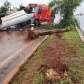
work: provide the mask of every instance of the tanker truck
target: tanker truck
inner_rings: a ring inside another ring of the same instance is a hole
[[[18,11],[15,13],[8,15],[4,17],[0,18],[0,30],[6,30],[12,28],[17,28],[32,24],[36,25],[34,26],[40,25],[41,22],[45,22],[50,23],[51,21],[51,14],[49,9],[48,6],[44,5],[39,5],[41,4],[37,5],[39,4],[30,4],[26,7],[23,7],[22,10]]]

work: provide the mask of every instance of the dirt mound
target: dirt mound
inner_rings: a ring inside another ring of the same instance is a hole
[[[62,56],[64,53],[63,54],[64,47],[65,46],[60,43],[55,41],[55,42],[50,45],[44,52],[44,58],[47,65],[55,70],[57,73],[61,74],[68,70],[67,65],[63,63]]]

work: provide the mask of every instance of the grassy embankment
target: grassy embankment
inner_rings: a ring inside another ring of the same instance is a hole
[[[79,37],[79,35],[75,30],[71,30],[73,31],[65,32],[62,37],[63,38],[58,38],[56,39],[52,36],[49,37],[38,49],[28,61],[22,66],[20,70],[14,78],[10,83],[11,84],[41,84],[42,79],[43,81],[43,77],[41,74],[40,75],[38,70],[41,65],[44,64],[44,60],[42,56],[43,56],[43,51],[45,51],[45,50],[48,46],[49,45],[52,43],[53,43],[54,40],[58,40],[55,42],[59,42],[62,43],[65,47],[63,48],[65,48],[63,52],[65,54],[62,56],[64,61],[68,66],[69,70],[68,69],[68,74],[69,78],[73,81],[72,82],[68,84],[84,84],[84,64],[83,66],[84,62],[84,42],[83,44]],[[65,83],[61,82],[64,80],[59,80],[62,81],[58,83],[61,84],[67,84],[69,83]],[[56,84],[58,84],[57,82]]]
[[[68,64],[69,68],[69,72],[68,72],[71,79],[73,79],[71,80],[75,82],[75,84],[84,84],[84,44],[80,39],[79,35],[77,31],[74,30],[69,32],[64,33],[64,36],[63,37],[68,44],[68,52],[64,57],[64,61]]]

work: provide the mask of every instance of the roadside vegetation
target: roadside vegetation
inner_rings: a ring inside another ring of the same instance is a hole
[[[50,1],[49,6],[52,10],[52,22],[54,20],[56,11],[60,11],[61,13],[61,15],[63,18],[60,23],[61,24],[56,24],[54,25],[58,28],[66,28],[67,26],[74,25],[73,22],[74,22],[73,17],[73,12],[76,7],[80,4],[81,0],[51,0],[51,3]]]
[[[69,73],[69,76],[73,82],[73,84],[84,84],[84,68],[83,63],[84,65],[83,61],[84,63],[84,44],[80,39],[79,34],[74,30],[69,32],[64,33],[64,36],[63,37],[68,44],[67,48],[69,49],[67,51],[69,52],[65,54],[67,55],[64,56],[64,61],[68,64],[69,68],[68,75]]]
[[[0,17],[2,17],[6,15],[7,15],[7,11],[8,11],[11,5],[11,3],[7,1],[5,1],[3,5],[3,6],[0,7]]]
[[[57,46],[56,49],[58,52],[59,55],[59,51],[61,45],[62,47],[60,51],[61,55],[60,53],[62,59],[64,63],[65,64],[66,64],[68,69],[67,74],[66,72],[64,78],[62,78],[58,80],[52,81],[54,80],[48,80],[47,83],[42,83],[46,80],[45,79],[44,75],[40,72],[39,72],[34,80],[33,84],[84,84],[84,68],[83,64],[84,60],[84,42],[83,44],[79,37],[79,34],[75,31],[77,30],[72,29],[74,30],[64,33],[61,39],[57,38],[56,37],[56,42]],[[56,54],[54,53],[53,53],[50,58],[51,58],[50,60],[49,58],[49,57],[47,58],[45,59],[47,59],[51,61],[49,64],[52,64],[52,67],[56,65],[56,62],[54,62],[58,60],[54,59],[58,56],[54,56],[54,58],[52,62],[51,60],[52,60],[53,56],[53,54]],[[49,49],[50,47],[50,45],[46,51],[46,53]],[[58,68],[60,63],[60,61],[58,64]],[[51,74],[53,74],[52,72],[51,70]],[[48,71],[48,75],[50,74]],[[57,77],[59,78],[59,74]],[[54,44],[53,44],[54,46],[56,45]],[[50,56],[48,54],[46,55]],[[52,75],[49,76],[52,77]],[[60,46],[58,46],[59,44]],[[50,50],[49,52],[51,52]]]

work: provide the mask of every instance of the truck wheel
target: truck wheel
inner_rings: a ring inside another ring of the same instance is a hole
[[[35,20],[34,23],[35,26],[39,26],[40,24],[39,20]]]
[[[2,24],[2,21],[0,17],[0,24]]]
[[[9,31],[12,29],[9,27],[8,26],[6,30]]]
[[[29,20],[26,22],[28,26],[29,25],[31,24],[31,20]]]

